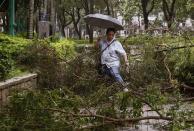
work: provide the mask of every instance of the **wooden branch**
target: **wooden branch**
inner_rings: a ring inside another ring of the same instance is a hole
[[[156,53],[159,52],[165,52],[175,50],[187,48],[189,47],[192,48],[194,47],[194,44],[187,46],[182,46],[169,48],[158,50],[153,51]],[[142,55],[142,53],[138,53],[140,54],[130,55],[133,57]]]
[[[136,92],[135,92],[131,90],[129,93],[131,95],[132,94],[138,99],[142,101],[142,102],[150,107],[152,111],[155,111],[160,117],[164,117],[160,112],[159,110],[154,108],[150,103],[143,99],[141,99],[145,97],[141,94]]]
[[[163,61],[165,67],[168,73],[169,81],[169,83],[172,83],[172,74],[170,70],[166,61],[167,59],[167,55],[165,53],[165,57]],[[164,53],[163,52],[163,54],[164,54]]]
[[[70,22],[65,22],[64,26],[66,27],[66,26],[70,25],[73,21],[73,20],[68,21]]]
[[[81,8],[77,8],[76,10],[77,16],[78,17],[76,23],[76,25],[80,22],[81,16],[80,14]]]
[[[187,48],[190,47],[194,47],[194,44],[187,46],[183,46],[175,47],[167,49],[157,50],[154,52],[159,52],[170,51],[174,50]]]
[[[71,112],[67,112],[63,110],[59,109],[49,108],[45,109],[32,109],[35,110],[44,110],[58,112],[65,114],[67,114],[66,116],[70,117],[74,116],[72,117],[80,117],[84,118],[82,117],[94,118],[98,118],[103,119],[103,121],[107,120],[107,121],[116,123],[127,122],[129,123],[136,122],[144,120],[158,120],[173,121],[173,118],[172,117],[168,117],[154,116],[140,117],[134,118],[122,119],[109,117],[101,115],[93,114],[76,114]],[[191,123],[193,123],[194,121],[194,119],[189,119],[191,120],[186,120],[186,122]]]
[[[83,126],[74,130],[79,131],[83,131],[85,129],[93,129],[98,127],[105,126],[105,125],[113,123],[114,122],[106,121],[100,124],[90,125]]]
[[[189,102],[194,101],[194,97],[189,97],[191,98],[187,98],[180,100],[183,102]]]
[[[194,90],[194,87],[189,86],[183,83],[184,84],[181,84],[182,87],[186,89],[193,90]]]

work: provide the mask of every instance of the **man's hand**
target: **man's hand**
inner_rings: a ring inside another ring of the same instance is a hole
[[[129,72],[129,63],[128,59],[127,54],[124,54],[123,56],[124,58],[126,69],[125,69],[128,74]]]
[[[126,72],[129,73],[129,62],[126,62],[125,66],[126,64]]]
[[[99,36],[97,39],[97,43],[98,42],[103,38]]]
[[[95,46],[97,48],[99,48],[99,42],[101,41],[102,37],[100,35],[97,39]]]

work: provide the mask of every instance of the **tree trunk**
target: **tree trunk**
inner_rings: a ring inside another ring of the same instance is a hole
[[[51,0],[51,18],[50,16],[51,24],[51,33],[52,31],[51,35],[54,35],[56,30],[56,29],[55,26],[56,28],[55,19],[56,21],[55,17],[56,19],[55,12],[55,0]]]
[[[106,5],[107,11],[107,15],[111,15],[110,7],[109,0],[104,0],[104,2]]]
[[[149,13],[148,15],[147,10],[148,1],[150,0],[141,0],[142,7],[143,11],[143,15],[144,19],[145,30],[147,30],[149,26],[149,22],[148,17]]]
[[[94,0],[82,0],[83,4],[83,7],[85,11],[85,15],[92,14],[94,13]],[[87,24],[86,25],[86,31],[89,36],[89,42],[92,43],[93,43],[93,28]]]
[[[90,26],[89,35],[89,39],[90,37],[89,42],[89,43],[93,43],[93,28],[94,27]],[[93,14],[94,12],[94,0],[90,0],[90,13]]]
[[[75,20],[73,20],[74,27],[79,39],[81,40],[82,36],[81,38],[81,31],[78,26],[78,23],[75,22]]]
[[[117,17],[115,13],[113,4],[112,3],[110,4],[112,17]]]
[[[145,26],[145,30],[147,30],[149,27],[149,18],[148,20],[149,14],[153,11],[155,4],[155,0],[149,1],[151,0],[141,0],[141,3],[143,11],[144,22]],[[151,5],[150,9],[148,9],[148,6],[150,3]]]
[[[27,37],[30,39],[34,38],[33,37],[33,20],[34,6],[34,0],[30,0],[29,5],[29,13],[28,22],[28,26]]]
[[[66,34],[64,30],[65,28],[64,24],[63,26],[62,24],[60,29],[61,31],[61,35],[64,37],[66,37]]]
[[[162,7],[165,18],[166,21],[168,25],[168,29],[170,29],[173,23],[175,16],[175,8],[176,0],[171,0],[173,1],[169,3],[171,3],[170,6],[166,0],[162,0]]]
[[[143,14],[144,18],[145,29],[146,31],[149,27],[149,21],[148,16],[145,12],[145,14]]]

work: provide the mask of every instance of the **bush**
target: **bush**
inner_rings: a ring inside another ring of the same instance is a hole
[[[4,80],[12,69],[13,65],[13,60],[12,60],[10,55],[5,52],[4,53],[1,49],[0,52],[0,80]]]
[[[55,43],[52,43],[48,40],[34,40],[33,43],[26,48],[25,53],[23,53],[20,57],[20,61],[22,65],[25,65],[30,68],[28,69],[37,72],[39,76],[39,86],[45,88],[53,88],[58,87],[63,83],[64,83],[64,71],[65,66],[62,66],[62,62],[63,62],[70,59],[71,58],[75,55],[74,47],[74,43],[70,41],[66,40],[62,40]]]
[[[99,77],[95,69],[95,63],[94,59],[95,55],[94,51],[83,52],[74,59],[70,58],[74,55],[66,53],[67,47],[65,50],[65,54],[63,54],[63,47],[66,43],[60,42],[56,44],[54,43],[50,44],[50,40],[36,40],[26,48],[25,53],[21,57],[21,63],[30,67],[39,74],[39,84],[45,88],[58,88],[51,90],[43,90],[35,89],[35,91],[29,91],[21,90],[14,92],[10,99],[10,104],[6,113],[2,112],[2,118],[0,118],[0,127],[8,128],[12,128],[20,130],[24,129],[45,130],[43,129],[51,130],[60,128],[62,130],[68,130],[63,128],[67,127],[71,130],[75,130],[87,125],[96,127],[96,125],[102,125],[95,130],[113,130],[115,124],[108,125],[109,121],[106,122],[104,118],[99,118],[95,116],[89,117],[85,117],[84,114],[95,114],[121,120],[120,122],[116,121],[115,125],[120,126],[125,126],[123,119],[128,118],[140,118],[144,112],[143,110],[144,104],[151,108],[149,110],[157,111],[165,117],[172,118],[172,122],[167,123],[167,126],[173,126],[172,129],[176,128],[176,125],[184,125],[180,128],[187,128],[184,120],[189,120],[190,116],[193,116],[193,112],[189,107],[183,111],[182,107],[186,105],[182,103],[183,99],[176,85],[170,85],[173,91],[169,93],[166,89],[169,87],[168,74],[165,64],[167,64],[172,72],[174,80],[174,67],[181,67],[180,69],[186,70],[181,66],[184,65],[190,66],[190,63],[186,63],[188,59],[193,60],[193,56],[190,49],[169,51],[165,52],[155,52],[155,49],[163,49],[163,46],[159,46],[159,38],[148,38],[152,40],[146,42],[144,45],[142,56],[138,57],[139,61],[134,57],[134,61],[130,61],[130,75],[128,74],[123,75],[131,83],[128,87],[130,92],[126,93],[123,93],[120,85]],[[168,107],[165,108],[170,102],[175,103]],[[135,124],[139,121],[129,121]],[[166,63],[164,61],[167,56]],[[67,58],[71,61],[66,61]],[[104,127],[104,121],[106,125]]]
[[[184,83],[188,85],[193,87],[194,85],[194,49],[192,48],[185,48],[185,49],[175,52],[176,51],[172,52],[173,54],[172,60],[176,61],[174,67],[174,72],[175,76],[179,81]]]
[[[13,59],[17,58],[17,56],[23,52],[26,46],[27,47],[31,42],[31,40],[28,40],[24,38],[20,37],[14,37],[3,34],[0,34],[0,48],[1,52],[3,50],[9,54],[10,54]]]
[[[56,41],[53,43],[51,43],[51,46],[55,48],[56,51],[60,58],[64,59],[68,59],[73,57],[75,54],[75,42],[71,41],[72,40],[63,39],[61,40]]]
[[[13,71],[18,69],[17,66],[26,65],[28,65],[31,69],[32,67],[34,68],[39,66],[38,63],[40,64],[41,61],[47,63],[48,67],[49,66],[48,61],[51,60],[50,62],[53,62],[58,61],[58,59],[65,60],[63,61],[68,60],[72,58],[76,53],[74,48],[75,44],[73,41],[67,40],[66,39],[60,40],[56,39],[55,41],[49,39],[41,40],[30,40],[20,37],[14,37],[3,34],[0,34],[0,60],[1,58],[0,65],[0,80],[6,79],[10,74],[8,73],[16,71]],[[55,62],[53,65],[49,67],[52,68],[55,66]],[[53,60],[54,58],[56,56],[57,60]]]
[[[20,62],[22,65],[26,65],[29,70],[37,72],[39,76],[39,83],[41,87],[53,88],[55,87],[57,82],[55,81],[59,78],[57,77],[56,77],[59,61],[60,61],[58,56],[54,48],[50,46],[48,42],[43,40],[37,40],[27,47],[25,51],[20,57]]]
[[[90,40],[86,40],[82,39],[84,40],[73,40],[76,44],[80,45],[81,44],[90,44],[89,41]]]
[[[11,71],[14,70],[15,66],[16,66],[18,57],[25,49],[29,44],[30,42],[31,41],[20,37],[14,37],[3,34],[0,34],[0,80],[6,79]]]

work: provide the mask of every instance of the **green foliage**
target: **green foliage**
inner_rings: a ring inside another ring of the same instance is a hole
[[[26,47],[30,44],[31,41],[23,38],[21,37],[14,37],[3,34],[0,34],[0,50],[3,50],[9,54],[10,54],[13,59],[16,58],[17,58],[17,57],[25,48]]]
[[[3,34],[0,34],[0,80],[5,79],[8,77],[10,72],[15,69],[16,63],[17,63],[16,60],[17,60],[19,55],[24,51],[25,47],[27,47],[30,42],[29,40],[19,37],[14,37]]]
[[[13,60],[12,60],[10,55],[5,52],[1,50],[0,53],[0,80],[5,79],[10,71],[12,70],[13,66]]]
[[[56,75],[60,73],[58,66],[59,68],[60,59],[57,53],[54,48],[50,45],[48,41],[42,40],[35,40],[32,44],[27,47],[24,53],[20,55],[20,63],[23,65],[27,66],[29,69],[29,70],[34,71],[38,73],[40,77],[39,82],[40,86],[43,87],[52,88],[56,87],[56,83],[57,83],[59,79]]]
[[[146,81],[148,82],[159,79],[165,79],[169,77],[169,73],[166,68],[166,66],[167,65],[171,73],[172,77],[172,79],[177,79],[181,82],[185,82],[186,84],[193,85],[194,76],[193,73],[193,69],[194,49],[189,47],[191,45],[194,43],[194,41],[193,37],[188,38],[188,36],[184,36],[184,34],[182,37],[174,36],[167,35],[159,37],[154,37],[146,35],[144,36],[140,36],[132,37],[126,40],[125,45],[138,45],[140,49],[143,53],[143,57],[138,58],[134,57],[135,62],[134,62],[136,66],[133,67],[137,69],[137,71],[135,71],[131,70],[132,72],[131,74],[136,76],[131,77],[139,80],[140,78],[141,77],[142,81]],[[172,49],[180,46],[184,46],[187,48],[179,49]],[[138,70],[143,75],[139,76],[135,75]],[[157,52],[157,50],[164,50],[162,49],[167,49],[168,51],[161,52]],[[166,59],[165,61],[166,65],[164,64],[164,59]]]
[[[176,62],[174,73],[175,71],[175,75],[178,79],[180,81],[191,86],[194,84],[194,67],[193,69],[194,64],[193,60],[194,58],[194,54],[193,52],[194,50],[192,49],[187,48],[182,51],[179,51],[179,55],[177,54],[173,56],[176,57],[177,63]]]
[[[42,88],[31,91],[17,91],[12,94],[10,98],[10,103],[4,112],[2,110],[2,120],[0,124],[4,129],[8,128],[23,129],[48,130],[59,129],[58,127],[64,130],[75,130],[87,126],[92,126],[92,130],[112,130],[116,129],[116,125],[121,126],[125,126],[126,122],[113,122],[97,116],[81,116],[84,114],[95,114],[106,117],[109,117],[117,120],[129,118],[138,118],[143,117],[145,106],[150,108],[153,111],[157,111],[166,117],[171,117],[174,119],[165,126],[167,129],[172,130],[186,129],[192,127],[187,122],[181,119],[183,116],[185,120],[189,120],[193,113],[190,109],[182,109],[183,104],[181,100],[183,99],[179,89],[180,85],[178,83],[180,79],[176,80],[180,75],[180,70],[185,71],[182,65],[190,66],[193,59],[193,55],[191,49],[189,48],[178,50],[169,50],[173,47],[184,45],[189,45],[189,41],[179,41],[182,40],[186,40],[184,38],[167,36],[161,37],[138,36],[137,38],[132,38],[132,42],[137,43],[141,42],[141,50],[142,56],[130,57],[130,75],[122,71],[125,80],[130,82],[129,87],[129,92],[127,93],[122,92],[122,86],[117,83],[113,83],[112,79],[98,76],[97,72],[95,69],[95,58],[96,50],[85,50],[79,54],[74,53],[74,42],[69,42],[65,40],[51,42],[49,39],[45,40],[34,40],[32,44],[30,44],[20,56],[20,63],[28,67],[39,74],[39,84]],[[168,67],[172,74],[172,80],[169,80],[169,73],[167,69]],[[162,52],[156,52],[156,50],[161,50],[166,48],[170,51]],[[165,91],[169,86],[173,90],[170,92]],[[134,124],[139,123],[136,120]],[[170,106],[168,102],[172,103]]]
[[[184,45],[185,41],[185,37],[183,36],[174,36],[168,34],[161,36],[159,36],[155,37],[151,35],[142,35],[132,36],[125,40],[125,43],[122,44],[129,45],[143,45],[147,44],[154,45],[163,45],[168,47],[169,46],[179,46]],[[192,41],[194,41],[193,37],[192,39],[191,37]],[[122,38],[121,41],[123,41]]]
[[[73,127],[68,125],[69,122],[72,121],[68,116],[66,117],[67,114],[65,112],[73,111],[77,111],[79,106],[82,101],[80,98],[73,95],[67,90],[64,88],[65,89],[57,90],[51,90],[53,91],[45,90],[38,90],[34,91],[22,90],[15,90],[10,98],[10,103],[7,108],[6,113],[7,111],[7,114],[1,114],[0,123],[1,129],[10,130],[25,130],[29,129],[38,130],[72,130]],[[61,110],[61,112],[56,113],[55,111],[51,109],[53,108]],[[10,117],[13,119],[4,119],[8,117]],[[62,111],[64,111],[64,112],[63,114]],[[4,123],[6,124],[1,124]],[[2,109],[1,112],[2,113]]]
[[[31,44],[26,48],[24,53],[20,55],[20,64],[25,66],[29,68],[29,70],[33,71],[38,73],[40,78],[39,80],[39,84],[41,87],[48,88],[54,88],[61,85],[64,81],[65,70],[66,66],[63,66],[63,61],[67,61],[71,58],[76,54],[74,48],[74,42],[66,40],[65,40],[55,41],[57,42],[53,43],[52,44],[50,40],[34,40],[32,44]]]
[[[74,42],[79,45],[86,44],[90,44],[88,40],[75,40],[73,39]]]
[[[73,41],[67,40],[58,40],[52,41],[48,39],[42,40],[29,40],[19,37],[14,37],[3,34],[0,34],[0,55],[1,59],[0,64],[0,80],[8,78],[17,74],[21,74],[19,72],[23,73],[23,71],[26,72],[26,71],[22,69],[23,70],[18,71],[18,68],[25,66],[30,67],[31,72],[32,71],[43,72],[45,73],[39,73],[45,77],[42,77],[46,79],[49,81],[56,80],[52,78],[59,78],[55,75],[55,69],[59,71],[56,71],[56,72],[60,72],[58,68],[59,68],[60,65],[59,64],[61,60],[65,61],[71,59],[76,54],[74,48],[75,44]],[[47,76],[54,76],[51,78],[47,78],[49,77]],[[58,65],[58,66],[55,66],[55,64]],[[31,69],[35,69],[36,70],[31,70]],[[45,82],[41,82],[39,83],[43,83]],[[55,67],[57,68],[52,68]],[[52,69],[51,71],[49,70]]]
[[[68,59],[73,57],[75,54],[75,42],[71,41],[72,40],[63,39],[58,41],[57,41],[51,44],[55,49],[60,58],[64,59]]]

